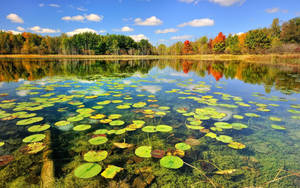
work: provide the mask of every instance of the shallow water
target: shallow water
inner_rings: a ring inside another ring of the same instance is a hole
[[[170,60],[136,61],[57,60],[19,60],[0,60],[0,142],[5,145],[0,147],[0,186],[5,187],[38,187],[42,184],[59,187],[216,187],[300,187],[300,181],[300,67],[253,64],[242,62],[215,62]],[[81,166],[87,163],[86,152],[107,150],[107,157],[93,163],[88,169]],[[92,138],[104,139],[103,143],[93,143]],[[30,146],[34,143],[41,143],[34,152]],[[31,126],[48,124],[37,131]],[[154,154],[153,150],[165,151],[162,155]],[[45,172],[53,174],[53,178],[44,176]],[[112,114],[120,114],[122,117],[108,117]],[[168,156],[173,156],[174,161],[168,161]],[[111,170],[110,165],[120,167]],[[147,151],[140,146],[149,146]],[[53,162],[53,171],[49,162]],[[165,166],[162,161],[167,161]]]

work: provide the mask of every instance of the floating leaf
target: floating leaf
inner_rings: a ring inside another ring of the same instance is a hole
[[[45,136],[44,134],[33,134],[35,135],[31,135],[23,139],[23,142],[27,142],[25,143],[32,142],[37,142],[42,140],[46,137]]]
[[[18,121],[16,124],[19,125],[27,125],[42,121],[44,118],[42,117],[34,117],[32,118],[26,119]]]
[[[108,166],[101,174],[101,176],[106,177],[104,178],[110,179],[114,178],[116,174],[122,170],[123,170],[123,168],[112,165],[108,165]]]
[[[174,129],[170,126],[166,125],[160,125],[156,126],[156,131],[163,132],[170,132]]]
[[[127,105],[119,105],[115,107],[118,109],[128,109],[132,107],[128,105]]]
[[[87,130],[91,128],[91,125],[87,125],[83,124],[84,125],[78,125],[73,128],[74,131],[83,131]]]
[[[101,118],[100,123],[106,124],[111,122],[113,120],[111,119],[102,119]]]
[[[71,117],[66,120],[69,122],[75,122],[83,120],[83,117],[78,115],[78,116]]]
[[[177,169],[183,166],[183,160],[180,158],[176,156],[166,156],[161,159],[160,160],[160,165],[163,167],[173,169]]]
[[[103,160],[107,158],[108,152],[106,151],[90,151],[84,154],[84,160],[88,162],[98,162]]]
[[[35,143],[31,143],[26,146],[26,153],[31,154],[35,154],[41,151],[42,150],[46,147],[44,143],[40,142],[33,142]]]
[[[231,125],[233,129],[240,130],[245,129],[243,128],[248,128],[248,126],[242,123],[232,123]]]
[[[122,149],[127,148],[133,147],[133,144],[129,144],[124,142],[123,143],[119,143],[116,142],[112,144],[117,147]]]
[[[135,151],[135,154],[140,157],[145,158],[150,158],[151,156],[151,151],[152,147],[150,146],[142,146],[138,147]]]
[[[287,129],[283,126],[273,124],[270,126],[274,129],[280,130],[284,130]]]
[[[122,117],[122,115],[120,114],[111,114],[108,118],[109,119],[113,119],[111,120],[115,119],[118,119]]]
[[[185,143],[177,143],[175,146],[176,149],[183,150],[183,151],[191,149],[191,146]]]
[[[217,139],[217,140],[222,142],[225,143],[231,143],[232,141],[232,137],[225,135],[221,135],[215,138]]]
[[[147,105],[147,103],[143,102],[137,102],[139,103],[134,103],[133,106],[135,108],[141,108]]]
[[[153,150],[152,152],[151,150],[151,155],[152,157],[161,159],[163,156],[164,158],[165,152],[164,150]]]
[[[85,163],[81,165],[76,168],[74,172],[74,175],[79,178],[89,178],[93,177],[97,175],[101,172],[102,168],[99,164],[95,163]]]
[[[169,110],[171,108],[166,106],[162,106],[158,108],[161,110]]]
[[[244,117],[240,115],[233,115],[233,118],[238,119],[244,119]]]
[[[112,126],[120,126],[124,124],[125,122],[121,120],[114,120],[116,121],[111,121],[109,124]]]
[[[215,125],[215,126],[219,128],[226,129],[231,129],[232,127],[232,125],[226,122],[217,122],[213,124]]]
[[[133,123],[134,124],[138,127],[136,128],[141,128],[145,123],[145,121],[141,120],[134,120],[132,121]]]
[[[260,115],[253,113],[245,113],[245,116],[250,117],[256,117],[256,118],[260,117]]]
[[[211,132],[207,133],[205,136],[212,138],[216,138],[217,136],[215,133]]]
[[[246,146],[244,144],[237,142],[232,142],[227,145],[230,147],[236,149],[244,149]]]
[[[237,171],[236,169],[230,169],[226,170],[220,170],[215,172],[216,174],[223,175],[229,175]]]
[[[10,155],[2,155],[4,156],[0,156],[0,166],[2,166],[6,165],[12,161],[14,160],[14,156]]]
[[[98,145],[106,143],[108,140],[106,137],[102,136],[97,136],[99,137],[91,138],[88,142],[93,145]]]
[[[102,114],[97,114],[93,116],[90,116],[91,119],[102,119],[106,117],[106,115]]]
[[[157,132],[156,129],[156,127],[154,126],[146,126],[142,128],[143,133],[144,132],[151,133]]]
[[[107,129],[99,129],[95,131],[92,133],[96,135],[99,134],[106,134],[107,133]]]
[[[0,147],[2,147],[5,143],[4,142],[0,142]]]
[[[272,121],[279,121],[277,122],[282,121],[282,119],[277,117],[270,117],[268,118]]]
[[[61,121],[59,121],[55,123],[55,126],[66,126],[70,124],[70,122],[63,120]]]
[[[46,124],[42,125],[35,125],[28,128],[28,131],[31,132],[40,132],[46,130],[50,128],[50,125],[49,124]]]

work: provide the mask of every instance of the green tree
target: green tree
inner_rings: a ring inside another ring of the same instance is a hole
[[[241,52],[241,50],[239,44],[239,40],[238,35],[230,35],[232,34],[228,35],[228,37],[227,37],[225,42],[226,46],[225,52],[227,53],[234,54],[240,54]]]
[[[244,43],[245,47],[251,52],[258,53],[258,52],[262,52],[265,50],[270,48],[271,44],[271,40],[269,36],[264,32],[260,29],[255,29],[257,30],[252,30],[247,33]]]
[[[282,27],[281,36],[280,34],[280,39],[284,42],[300,43],[300,17],[298,17],[293,19],[292,19],[287,22],[283,23]]]

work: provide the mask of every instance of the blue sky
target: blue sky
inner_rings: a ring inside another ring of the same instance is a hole
[[[152,44],[156,45],[160,43],[170,44],[180,40],[193,40],[205,35],[209,37],[215,37],[221,30],[224,34],[245,32],[251,29],[260,28],[269,26],[274,18],[279,18],[281,22],[300,16],[300,4],[299,0],[72,0],[6,0],[1,2],[0,13],[0,30],[19,32],[24,31],[53,36],[63,33],[70,35],[85,31],[89,31],[96,32],[100,34],[122,34],[131,36],[136,40],[143,38],[149,39]]]

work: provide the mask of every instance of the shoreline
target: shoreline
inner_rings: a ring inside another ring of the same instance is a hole
[[[144,55],[146,56],[140,55],[49,55],[27,54],[29,55],[23,54],[16,54],[0,55],[0,59],[78,59],[113,60],[146,60],[173,59],[192,60],[215,61],[233,61],[231,60],[250,62],[264,63],[279,64],[296,64],[300,65],[300,54],[299,53],[295,54],[269,54],[251,55],[245,54],[247,55],[240,55],[218,54],[196,55]]]

